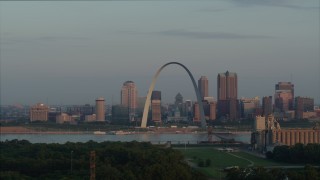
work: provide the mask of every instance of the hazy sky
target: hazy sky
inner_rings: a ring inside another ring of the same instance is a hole
[[[139,96],[145,96],[154,74],[165,62],[178,61],[187,66],[197,81],[202,74],[209,78],[209,95],[216,97],[217,74],[228,70],[238,74],[239,97],[274,96],[274,85],[280,81],[292,81],[295,86],[295,96],[311,96],[320,104],[319,9],[319,0],[238,0],[204,1],[147,1],[88,1],[0,2],[0,10],[1,104],[33,104],[39,102],[54,104],[93,104],[96,97],[105,97],[107,104],[120,103],[120,92],[123,82],[130,80],[136,83]],[[193,88],[187,73],[179,66],[173,65],[163,70],[159,77],[155,89],[162,91],[163,101],[171,102],[179,91],[185,99],[195,99]]]

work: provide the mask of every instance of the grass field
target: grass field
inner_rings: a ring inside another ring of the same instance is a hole
[[[250,160],[254,163],[254,166],[276,166],[287,165],[291,165],[289,164],[276,162],[271,160],[269,160],[262,158],[249,154],[245,152],[243,152],[239,151],[241,152],[237,152],[231,153],[237,155]]]
[[[288,164],[279,163],[262,158],[249,154],[245,152],[231,152],[233,153],[223,152],[218,150],[213,147],[194,147],[192,148],[188,148],[184,149],[184,148],[179,149],[185,156],[188,161],[194,164],[194,165],[199,171],[203,173],[209,177],[216,179],[224,178],[226,174],[223,171],[224,168],[232,166],[247,167],[252,165],[255,166],[275,166],[286,165]],[[198,162],[201,158],[203,160],[210,159],[212,164],[208,167],[198,167]]]

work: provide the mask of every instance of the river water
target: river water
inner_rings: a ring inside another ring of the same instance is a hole
[[[115,141],[128,142],[132,141],[145,142],[150,142],[154,144],[163,144],[170,140],[172,144],[196,144],[202,141],[208,141],[208,135],[199,133],[200,134],[140,134],[118,135],[105,135],[83,134],[1,134],[1,141],[11,140],[15,139],[22,140],[27,140],[32,143],[58,143],[62,144],[68,142],[86,142],[92,140],[97,142],[110,141]],[[225,135],[230,139],[232,138],[237,141],[240,141],[244,143],[250,143],[250,134],[244,133],[243,134],[239,134]],[[212,135],[212,141],[220,141],[220,138],[218,136]]]

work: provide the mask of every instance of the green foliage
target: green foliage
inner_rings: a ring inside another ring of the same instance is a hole
[[[285,172],[281,169],[280,169],[274,168],[276,169],[272,169],[268,172],[271,174],[272,174],[275,179],[283,180],[286,179],[287,176]]]
[[[90,162],[89,153],[94,150],[96,153],[96,179],[132,179],[130,180],[141,179],[204,179],[204,176],[192,170],[184,160],[184,158],[180,151],[151,145],[150,143],[128,142],[124,143],[120,142],[106,142],[98,143],[93,141],[89,141],[85,143],[74,143],[68,142],[64,144],[48,144],[40,143],[32,144],[27,141],[12,140],[10,141],[0,142],[1,155],[0,156],[0,169],[1,179],[89,179],[90,175]],[[72,159],[72,173],[71,170],[71,157]]]
[[[206,159],[205,166],[208,167],[211,165],[211,160],[210,159]]]
[[[205,164],[203,159],[199,159],[198,162],[198,166],[201,167],[205,167]]]
[[[210,159],[211,161],[211,165],[207,167],[197,168],[197,170],[206,175],[210,178],[214,179],[218,179],[222,178],[222,179],[226,176],[226,172],[220,171],[228,167],[235,166],[242,167],[246,167],[251,164],[248,160],[253,162],[255,166],[277,166],[288,165],[287,163],[275,162],[275,161],[264,158],[254,156],[245,152],[235,152],[229,153],[220,151],[212,147],[194,147],[192,148],[186,148],[188,149],[181,148],[180,150],[186,157],[188,159],[192,162],[198,165],[198,159],[205,159],[203,160]]]
[[[273,159],[273,153],[270,151],[269,150],[266,154],[266,158],[269,159]]]
[[[304,169],[300,171],[294,170],[273,169],[269,169],[269,170],[262,167],[246,168],[240,168],[238,169],[234,168],[228,171],[226,177],[226,179],[231,180],[255,180],[253,179],[272,180],[286,179],[297,180],[319,180],[320,178],[320,169],[316,169],[310,165],[306,165]]]
[[[193,159],[196,160],[198,158],[195,156],[193,156]]]
[[[317,180],[317,179],[319,180],[320,178],[320,174],[319,170],[317,173],[317,170],[313,167],[309,165],[306,165],[304,169],[305,173],[304,174],[305,179],[308,180]]]
[[[273,153],[272,159],[279,161],[293,163],[305,163],[320,164],[320,144],[309,144],[305,145],[298,143],[293,146],[289,147],[290,146],[276,146],[274,149],[272,155]],[[267,154],[266,153],[268,159],[268,152]]]
[[[4,179],[17,180],[25,180],[32,179],[27,177],[28,176],[23,175],[18,172],[8,171],[2,171],[0,174],[0,179]]]

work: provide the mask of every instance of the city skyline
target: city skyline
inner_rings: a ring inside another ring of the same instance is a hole
[[[319,10],[319,2],[315,0],[301,1],[231,1],[178,1],[158,2],[154,1],[112,2],[0,2],[0,66],[1,79],[0,96],[0,105],[20,104],[31,105],[40,102],[51,104],[93,104],[95,98],[103,96],[108,104],[119,104],[122,83],[129,80],[135,82],[140,97],[146,95],[154,72],[162,65],[171,61],[178,61],[188,67],[196,79],[206,75],[209,82],[209,95],[216,98],[216,77],[218,73],[228,71],[238,73],[238,97],[274,96],[274,84],[281,82],[292,82],[295,86],[294,96],[313,97],[316,105],[320,103]],[[193,88],[182,68],[172,65],[161,73],[155,88],[161,91],[163,102],[172,102],[179,91],[185,99],[196,100]]]

